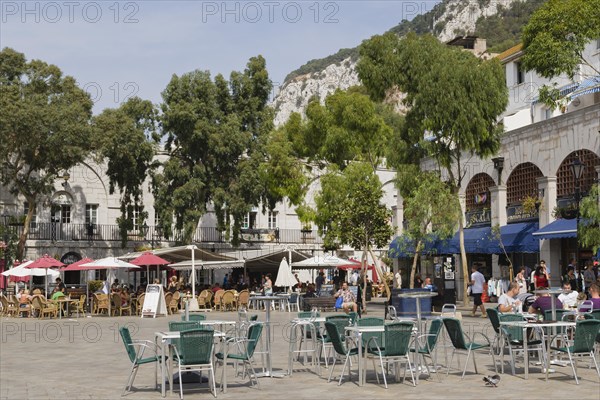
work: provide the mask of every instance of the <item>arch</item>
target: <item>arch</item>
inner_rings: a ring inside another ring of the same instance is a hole
[[[478,210],[485,208],[490,208],[490,192],[489,188],[495,186],[495,182],[489,174],[485,173],[478,173],[472,177],[467,186],[465,191],[466,197],[466,211]]]
[[[543,177],[542,171],[534,164],[530,162],[526,162],[518,165],[513,169],[507,180],[507,205],[512,205],[521,204],[523,199],[528,196],[538,197],[538,187],[537,178]]]
[[[556,173],[557,179],[557,198],[561,198],[572,197],[575,192],[575,181],[571,169],[571,165],[578,155],[580,160],[585,167],[580,183],[580,187],[581,193],[588,193],[591,187],[597,180],[597,175],[595,167],[600,166],[600,157],[592,151],[585,149],[570,152],[560,164]]]

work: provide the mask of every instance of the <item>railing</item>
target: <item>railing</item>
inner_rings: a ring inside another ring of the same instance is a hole
[[[118,225],[114,224],[85,224],[50,222],[39,222],[30,226],[28,240],[46,240],[56,242],[73,241],[102,242],[113,242],[122,241]],[[314,231],[291,229],[242,229],[240,239],[241,243],[273,243],[296,244],[323,244],[322,238]],[[158,234],[158,229],[151,225],[145,233],[141,229],[129,231],[127,237],[128,241],[136,242],[181,242],[182,233],[176,230],[170,239],[166,239]],[[208,243],[214,243],[225,242],[225,233],[219,231],[214,227],[199,227],[193,238],[193,242]],[[24,228],[22,225],[9,225],[9,229],[15,234],[20,235]]]

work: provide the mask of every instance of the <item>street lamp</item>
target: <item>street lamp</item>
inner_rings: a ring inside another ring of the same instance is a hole
[[[498,185],[501,185],[501,176],[504,166],[504,161],[505,161],[504,157],[497,157],[492,159],[492,161],[494,164],[494,169],[496,169],[498,174]]]
[[[157,227],[156,225],[153,231],[152,230],[151,239],[151,246],[153,250],[155,246],[155,233],[157,236],[159,242],[162,236],[162,228],[159,224]],[[145,240],[150,228],[145,221],[144,223],[140,228],[140,230]]]
[[[580,252],[579,245],[579,233],[580,211],[580,202],[581,198],[580,183],[581,178],[585,169],[585,165],[580,161],[578,154],[575,159],[570,166],[574,178],[575,184],[575,191],[576,213],[577,244],[576,249],[576,260],[579,265]]]

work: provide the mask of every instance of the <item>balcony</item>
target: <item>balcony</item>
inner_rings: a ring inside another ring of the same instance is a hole
[[[121,242],[121,237],[118,225],[114,224],[96,224],[92,225],[71,223],[39,222],[30,226],[28,240],[60,242],[74,241],[79,242]],[[298,229],[242,229],[240,241],[246,243],[322,244],[324,240],[314,231],[302,231]],[[128,240],[134,242],[164,242],[173,243],[180,242],[181,232],[175,231],[173,236],[167,240],[159,236],[157,228],[151,225],[144,234],[143,229],[128,231]],[[217,231],[215,227],[199,227],[194,235],[193,242],[200,243],[225,243],[225,233]],[[20,226],[9,226],[10,231],[18,235],[23,231],[24,227]]]

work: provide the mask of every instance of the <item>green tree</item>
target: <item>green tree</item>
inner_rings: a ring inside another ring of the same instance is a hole
[[[588,195],[582,199],[580,210],[582,220],[579,225],[578,236],[581,246],[592,248],[594,253],[597,253],[600,246],[600,187],[596,184],[591,189]]]
[[[304,225],[314,221],[325,241],[324,249],[333,250],[346,243],[362,250],[364,258],[374,245],[381,247],[388,243],[392,233],[389,223],[389,213],[380,203],[383,192],[376,172],[388,150],[388,145],[394,136],[392,128],[386,123],[382,107],[374,104],[359,86],[345,91],[338,91],[327,97],[324,104],[315,99],[308,103],[305,121],[297,114],[293,114],[284,126],[271,133],[268,146],[268,160],[263,164],[261,169],[273,197],[286,198],[295,206],[300,220]],[[310,189],[315,193],[315,204],[308,204],[306,199]]]
[[[90,124],[91,112],[93,104],[88,94],[78,86],[74,78],[64,75],[58,67],[39,60],[26,61],[25,55],[9,48],[4,48],[0,53],[0,125],[0,183],[16,196],[21,196],[27,201],[29,210],[17,246],[17,258],[22,258],[33,215],[40,200],[54,191],[54,184],[59,173],[72,167],[83,160],[89,152],[92,142]]]
[[[116,220],[119,226],[123,248],[127,243],[127,235],[129,231],[142,225],[147,217],[147,212],[143,210],[143,185],[147,178],[151,169],[157,146],[153,141],[158,139],[157,132],[157,111],[150,101],[140,99],[136,97],[128,100],[117,109],[107,109],[93,119],[93,127],[95,132],[97,155],[100,161],[106,160],[107,166],[106,173],[109,179],[109,190],[112,195],[117,188],[120,193],[120,204],[121,216]],[[138,226],[134,228],[133,221],[134,211],[138,211]]]
[[[441,181],[437,174],[430,172],[418,173],[418,182],[408,196],[404,198],[404,208],[405,218],[409,221],[404,236],[409,238],[415,249],[410,277],[410,288],[413,288],[418,259],[427,241],[435,239],[444,240],[450,238],[454,233],[457,220],[461,214],[457,196],[452,191],[445,182]]]
[[[524,29],[523,36],[523,66],[528,70],[534,70],[543,77],[550,79],[563,74],[572,79],[577,72],[586,75],[600,75],[600,69],[597,64],[591,60],[591,54],[586,55],[585,50],[586,45],[600,37],[600,0],[549,0],[534,13]],[[540,89],[539,99],[554,110],[566,96],[560,94],[558,86],[543,85]]]
[[[361,45],[361,57],[357,66],[359,76],[374,99],[383,100],[396,90],[405,93],[404,103],[408,108],[404,123],[405,137],[413,141],[413,146],[424,150],[437,164],[444,178],[451,186],[453,193],[457,195],[466,172],[464,164],[472,156],[486,158],[498,151],[503,128],[496,122],[508,103],[508,96],[503,69],[497,60],[484,61],[467,52],[443,44],[431,35],[419,37],[413,34],[401,39],[391,33],[380,36],[375,36]],[[458,217],[463,276],[468,278],[468,269],[464,244],[463,219]],[[464,279],[463,295],[467,303],[467,279]]]
[[[267,72],[264,57],[251,57],[244,72],[232,72],[229,81],[217,74],[213,82],[208,71],[194,71],[180,76],[174,75],[162,94],[163,100],[162,133],[166,137],[165,148],[169,157],[153,175],[153,188],[156,210],[159,214],[165,236],[173,235],[171,227],[174,219],[176,229],[182,232],[179,239],[185,242],[192,240],[200,219],[205,213],[209,204],[214,204],[219,230],[229,233],[228,228],[233,221],[233,242],[237,242],[243,217],[254,205],[274,206],[274,201],[267,196],[267,190],[260,173],[260,165],[265,156],[266,137],[272,128],[273,113],[267,104],[272,85]]]

